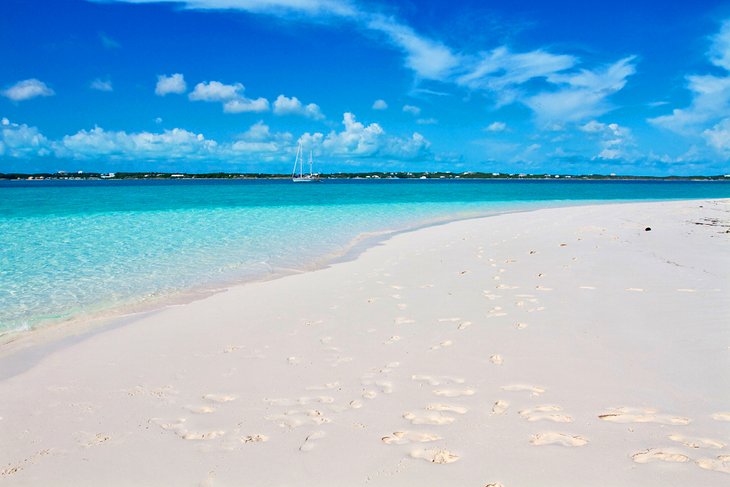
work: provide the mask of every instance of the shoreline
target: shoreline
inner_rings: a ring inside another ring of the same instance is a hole
[[[108,327],[112,328],[119,322],[127,323],[174,306],[183,306],[229,290],[236,287],[285,278],[289,276],[322,270],[341,263],[353,261],[369,249],[378,246],[399,235],[411,233],[424,229],[446,225],[457,222],[490,218],[497,216],[561,208],[586,207],[674,201],[695,201],[691,199],[662,200],[602,200],[578,201],[564,200],[509,202],[530,205],[534,203],[534,207],[487,211],[474,215],[460,216],[456,214],[446,217],[427,221],[406,227],[361,233],[353,238],[338,250],[313,258],[298,268],[277,267],[267,274],[246,275],[240,278],[233,277],[170,292],[163,292],[154,297],[144,296],[130,302],[108,306],[100,305],[90,310],[80,311],[59,319],[42,319],[30,327],[0,332],[0,361],[28,348],[45,347],[56,349],[55,342],[73,342],[80,337],[102,332]]]
[[[457,221],[394,235],[359,252],[354,259],[282,278],[239,285],[195,301],[136,316],[29,358],[18,373],[0,380],[0,394],[7,399],[0,409],[0,474],[18,485],[239,485],[242,478],[253,485],[504,485],[725,485],[730,473],[730,330],[724,317],[730,314],[729,198],[560,207]]]

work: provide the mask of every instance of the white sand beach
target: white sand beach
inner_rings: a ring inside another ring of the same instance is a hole
[[[500,486],[723,486],[730,482],[730,199],[599,205],[540,210],[450,223],[398,235],[350,260],[316,271],[238,286],[200,300],[125,319],[61,341],[39,343],[48,332],[32,332],[0,347],[0,485],[27,486]]]

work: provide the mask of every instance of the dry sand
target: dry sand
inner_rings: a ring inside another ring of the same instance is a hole
[[[170,307],[56,345],[18,346],[39,339],[35,332],[0,350],[0,469],[0,484],[44,486],[118,485],[153,486],[352,486],[605,486],[730,485],[730,255],[730,200],[625,204],[551,209],[457,222],[398,235],[349,262],[271,281],[242,285],[188,304]]]

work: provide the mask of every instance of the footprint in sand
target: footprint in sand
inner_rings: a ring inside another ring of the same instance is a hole
[[[377,396],[377,392],[373,390],[369,390],[369,389],[363,391],[362,396],[365,399],[372,399],[376,397]]]
[[[697,291],[695,289],[687,288],[682,288],[675,290],[678,292],[680,292],[693,293]]]
[[[730,412],[718,412],[711,415],[712,419],[719,421],[730,421]]]
[[[444,449],[418,449],[410,452],[410,457],[417,459],[422,459],[435,464],[445,464],[452,463],[458,460],[458,456]]]
[[[244,444],[255,443],[259,443],[268,441],[269,437],[265,435],[261,434],[256,434],[252,435],[240,436],[240,442]]]
[[[544,432],[535,434],[531,437],[530,442],[531,444],[536,446],[553,445],[557,445],[571,447],[577,447],[587,445],[589,441],[580,436],[567,434],[556,432]]]
[[[311,451],[316,445],[316,441],[326,436],[326,433],[323,431],[315,431],[307,436],[302,444],[299,448],[300,451],[305,452]]]
[[[449,322],[453,323],[461,321],[461,318],[457,317],[453,317],[449,318],[439,318],[437,321],[440,323],[449,323]]]
[[[439,350],[445,348],[447,348],[453,345],[453,341],[449,340],[447,340],[435,345],[431,346],[429,350]]]
[[[605,413],[600,414],[598,417],[605,421],[620,423],[655,423],[669,425],[687,425],[692,421],[687,418],[662,414],[658,414],[658,410],[650,408],[619,407],[612,409]]]
[[[291,410],[279,415],[273,415],[265,417],[265,419],[273,422],[282,428],[293,429],[305,425],[318,425],[330,423],[332,421],[323,415],[321,411],[315,409],[313,410]]]
[[[301,359],[300,358],[293,356],[291,356],[287,358],[287,362],[291,365],[297,365],[301,363]]]
[[[678,442],[690,448],[694,448],[723,449],[726,445],[721,441],[708,438],[688,437],[677,434],[673,434],[668,436],[669,439],[673,441]]]
[[[435,403],[433,404],[429,404],[426,408],[427,410],[432,411],[447,412],[451,412],[459,414],[464,414],[469,411],[467,408],[461,406],[439,403]]]
[[[502,356],[498,354],[495,354],[490,357],[490,361],[495,365],[502,365],[503,363],[503,358]]]
[[[593,286],[579,286],[579,289],[590,290],[594,290],[597,288]]]
[[[305,405],[313,403],[328,404],[334,403],[334,398],[330,396],[300,396],[302,397],[292,399],[288,398],[266,399],[263,400],[273,406],[286,406]]]
[[[550,291],[554,290],[552,288],[539,285],[535,287],[536,290],[543,291]]]
[[[444,425],[453,423],[456,418],[439,414],[422,414],[418,415],[412,412],[405,412],[402,417],[415,425]]]
[[[515,328],[519,330],[520,330],[524,329],[528,327],[528,324],[523,322],[519,322],[515,324]]]
[[[502,400],[497,400],[492,407],[492,414],[496,415],[500,415],[504,414],[509,407],[510,403],[508,401]]]
[[[518,414],[528,421],[532,422],[542,420],[564,423],[568,423],[573,422],[573,418],[571,416],[557,413],[563,409],[559,406],[553,405],[542,405],[536,407],[519,411]]]
[[[642,464],[658,461],[681,463],[687,462],[691,459],[684,454],[668,450],[656,449],[647,449],[647,450],[633,454],[631,457],[634,462]]]
[[[476,391],[471,388],[465,388],[461,389],[436,389],[432,391],[433,395],[444,397],[451,397],[470,396],[474,395]]]
[[[217,438],[225,435],[225,431],[217,430],[218,431],[195,432],[187,431],[183,431],[177,432],[178,436],[186,440],[209,440]]]
[[[415,323],[415,320],[409,318],[403,317],[396,317],[394,321],[395,325],[411,324]]]
[[[459,330],[463,330],[467,328],[472,325],[472,322],[470,321],[465,321],[461,323],[460,323],[457,328]]]
[[[389,436],[385,436],[381,438],[382,442],[386,444],[390,444],[401,445],[411,443],[422,443],[442,440],[441,436],[435,434],[410,431],[398,431]]]
[[[695,462],[699,467],[704,469],[709,470],[725,473],[730,473],[730,455],[721,455],[715,458],[705,458],[699,459]]]
[[[627,288],[624,290],[631,292],[644,292],[644,289],[640,288]]]
[[[546,391],[544,388],[525,384],[514,384],[510,385],[502,386],[501,389],[505,391],[512,392],[530,392],[531,394],[536,396],[541,394]]]
[[[430,386],[435,386],[452,383],[455,384],[463,384],[466,380],[458,377],[446,376],[416,375],[412,375],[411,378],[412,380],[417,381],[427,382]]]
[[[383,343],[387,345],[388,345],[392,344],[401,340],[401,337],[396,335],[394,335],[384,342]]]
[[[496,286],[496,289],[504,289],[508,290],[519,289],[519,287],[517,286],[512,286],[504,284],[500,284]]]
[[[306,390],[316,391],[321,390],[328,390],[337,389],[341,387],[340,382],[336,381],[334,382],[326,383],[322,385],[320,385],[310,386],[306,387]]]
[[[217,403],[224,403],[234,401],[237,397],[233,395],[221,394],[206,394],[201,397],[205,400]]]
[[[209,414],[214,412],[217,410],[214,407],[205,405],[201,406],[195,406],[189,405],[191,406],[185,406],[185,409],[195,414]]]

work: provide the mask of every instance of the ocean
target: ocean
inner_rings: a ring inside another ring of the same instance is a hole
[[[95,181],[0,181],[0,334],[75,318],[154,306],[167,300],[211,291],[235,283],[319,267],[349,252],[355,243],[438,222],[539,208],[601,202],[730,197],[730,183],[717,181],[453,180],[328,180],[320,184],[293,184],[287,180],[143,180]]]

